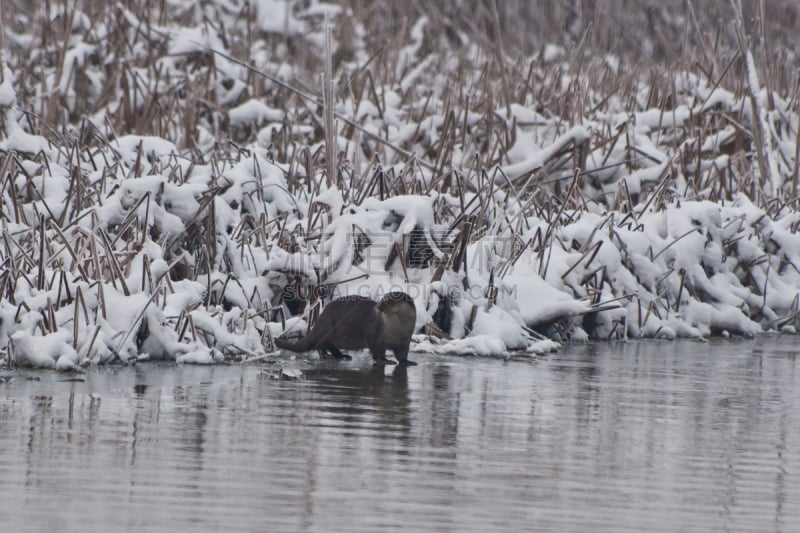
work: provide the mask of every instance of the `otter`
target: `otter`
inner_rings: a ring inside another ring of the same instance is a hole
[[[408,359],[409,346],[416,319],[416,309],[413,301],[408,294],[398,291],[393,291],[384,296],[379,303],[362,296],[347,296],[334,300],[324,308],[317,322],[305,337],[296,342],[281,338],[275,340],[276,347],[296,352],[318,350],[321,355],[327,354],[337,359],[352,359],[348,355],[341,353],[342,349],[347,350],[370,349],[375,365],[394,364],[386,359],[386,350],[392,350],[399,363],[404,366],[417,365]]]

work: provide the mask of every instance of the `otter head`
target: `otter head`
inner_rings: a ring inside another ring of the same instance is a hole
[[[382,340],[386,346],[393,350],[402,349],[408,350],[410,340],[415,328],[416,316],[416,308],[413,300],[408,294],[398,291],[394,291],[385,295],[378,305],[379,313],[382,323]]]
[[[416,308],[413,300],[407,293],[400,291],[393,291],[386,294],[379,303],[379,309],[384,312],[389,312],[390,309],[405,305],[411,306],[412,310]]]

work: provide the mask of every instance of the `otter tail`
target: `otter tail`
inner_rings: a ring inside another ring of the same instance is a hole
[[[276,347],[295,352],[303,352],[311,350],[311,349],[315,341],[310,334],[295,342],[287,339],[281,338],[274,339]]]

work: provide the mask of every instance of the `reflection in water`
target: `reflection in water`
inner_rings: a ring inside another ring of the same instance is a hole
[[[179,529],[306,531],[372,531],[388,527],[438,531],[567,530],[788,530],[800,520],[800,394],[793,337],[748,341],[603,344],[570,347],[532,363],[417,356],[421,366],[378,369],[354,363],[309,368],[301,381],[277,381],[264,366],[201,367],[145,365],[91,370],[82,381],[63,381],[63,374],[14,370],[0,385],[0,512],[4,531],[154,530]]]

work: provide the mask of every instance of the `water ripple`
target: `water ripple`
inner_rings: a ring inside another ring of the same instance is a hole
[[[419,368],[378,371],[354,364],[306,369],[304,381],[270,381],[260,367],[178,367],[153,365],[92,370],[83,382],[60,382],[58,374],[17,371],[0,389],[0,514],[8,531],[156,531],[189,529],[239,531],[373,531],[384,528],[423,531],[783,531],[800,522],[800,388],[792,339],[783,337],[749,342],[599,344],[573,347],[531,363],[417,356]]]

